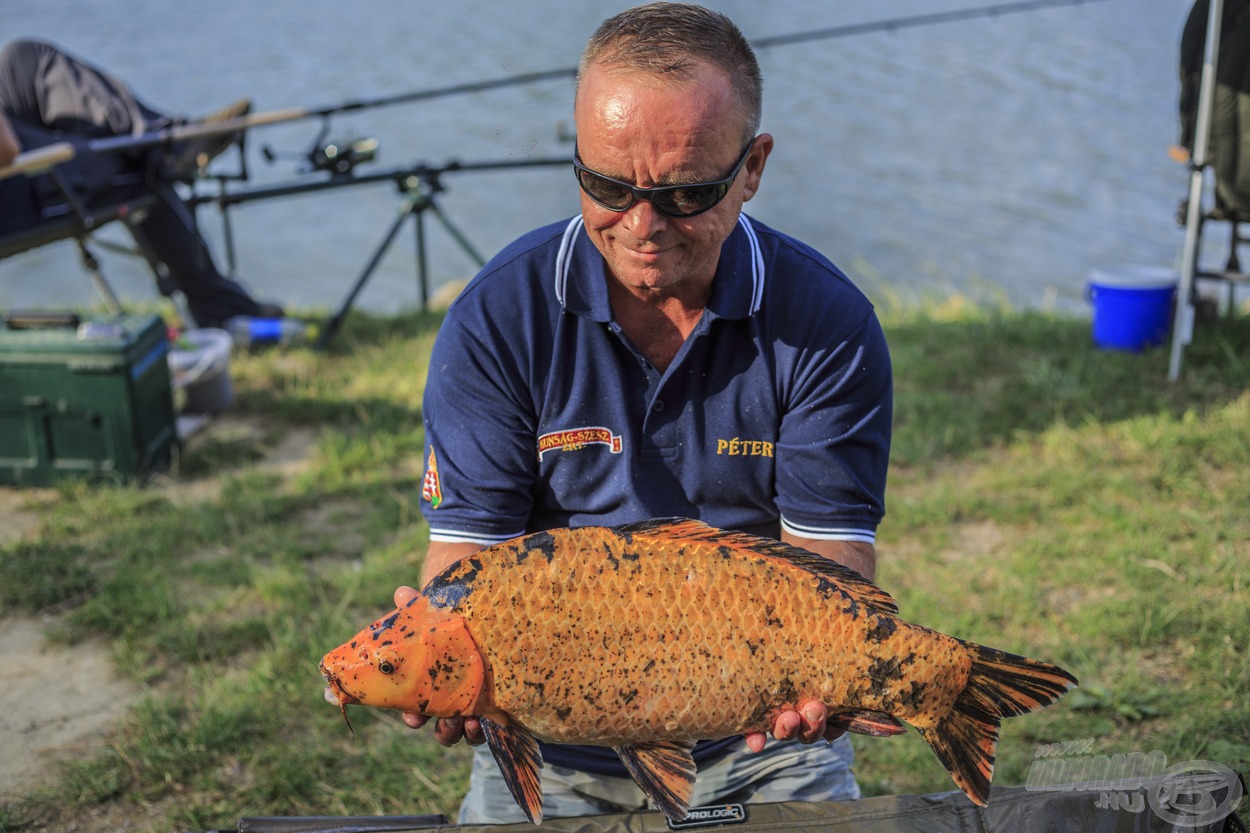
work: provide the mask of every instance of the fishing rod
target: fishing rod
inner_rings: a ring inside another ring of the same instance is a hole
[[[218,122],[172,126],[138,135],[110,137],[87,141],[85,149],[93,153],[116,152],[238,132],[245,129],[311,118],[327,118],[338,113],[353,112],[438,98],[574,77],[577,67],[567,67],[372,98],[356,99],[320,107],[281,109]],[[1091,3],[1099,0],[1021,0],[987,6],[893,18],[759,38],[749,41],[757,49],[885,31],[893,31],[1003,15]],[[36,172],[72,159],[83,150],[67,143],[58,143],[17,156],[11,165],[0,168],[0,179],[20,173]]]
[[[845,25],[791,34],[759,38],[751,41],[752,46],[759,49],[775,46],[864,34],[882,31],[893,31],[1001,15],[1098,2],[1098,0],[1024,0],[1020,2],[1005,3],[989,6],[923,14],[862,23]]]
[[[893,31],[985,17],[1089,3],[1099,0],[1020,0],[995,5],[881,20],[826,28],[791,34],[758,38],[750,41],[752,46],[760,49],[809,41],[865,34],[880,31]],[[445,96],[484,91],[577,76],[577,67],[566,67],[438,88],[428,89],[368,99],[359,99],[306,111],[307,116],[328,116],[337,113],[416,102]]]

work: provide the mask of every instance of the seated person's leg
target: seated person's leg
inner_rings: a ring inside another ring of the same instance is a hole
[[[261,305],[238,283],[224,276],[217,270],[207,246],[197,230],[190,210],[169,185],[158,184],[151,187],[160,199],[157,205],[135,229],[137,242],[167,266],[172,283],[185,296],[191,314],[197,325],[205,327],[221,327],[229,318],[240,315],[254,316],[282,314],[270,305]]]

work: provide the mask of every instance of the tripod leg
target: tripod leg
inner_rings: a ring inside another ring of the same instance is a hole
[[[476,263],[479,268],[484,267],[487,261],[480,255],[467,238],[449,219],[437,204],[432,199],[430,206],[444,227],[452,236],[462,248]]]
[[[417,212],[415,219],[416,262],[419,288],[421,299],[421,308],[423,312],[428,310],[429,289],[428,278],[428,264],[425,240],[425,231],[424,212]],[[434,204],[431,199],[427,205],[434,208]]]
[[[328,320],[315,345],[319,349],[325,348],[336,333],[360,292],[380,262],[383,256],[396,237],[405,219],[417,210],[417,203],[421,201],[420,197],[414,194],[408,194],[400,206],[399,212],[383,239],[373,253],[369,261],[358,277],[339,308]]]

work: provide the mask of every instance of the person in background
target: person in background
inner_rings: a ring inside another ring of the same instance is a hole
[[[531,232],[503,250],[476,276],[450,308],[433,349],[423,407],[428,455],[421,500],[431,539],[421,578],[423,584],[460,558],[517,535],[555,527],[620,524],[653,517],[689,516],[719,527],[775,537],[874,577],[876,528],[882,518],[892,416],[892,371],[886,342],[872,306],[844,274],[817,251],[741,212],[758,190],[775,138],[759,131],[762,98],[759,66],[741,31],[725,16],[693,4],[657,3],[629,9],[600,25],[581,59],[575,96],[576,150],[572,168],[581,191],[581,215]],[[694,804],[857,799],[850,741],[828,725],[826,705],[811,701],[779,716],[771,732],[698,744]],[[647,802],[610,749],[543,744],[545,817],[635,811]],[[477,747],[461,823],[523,821],[488,750]],[[476,719],[443,719],[433,729],[441,744],[483,741]],[[394,597],[401,606],[418,591],[401,586]],[[409,713],[404,720],[416,729],[428,719]]]
[[[104,137],[134,135],[186,123],[143,104],[124,83],[50,43],[23,38],[8,43],[0,53],[0,166],[10,164],[18,154],[59,142],[71,142],[79,150],[74,159],[58,167],[75,194],[88,206],[131,199],[142,193],[155,196],[155,205],[133,228],[137,243],[167,270],[170,284],[184,295],[191,316],[200,327],[220,327],[233,316],[281,317],[281,307],[256,301],[240,284],[221,274],[197,228],[193,213],[176,191],[173,183],[188,180],[230,145],[235,136],[228,134],[186,141],[168,148],[148,148],[127,152],[91,153],[87,142]],[[67,211],[66,197],[49,175],[32,177],[13,176],[0,180],[0,234],[24,231]],[[249,113],[251,103],[243,99],[202,120],[208,123],[239,118]]]

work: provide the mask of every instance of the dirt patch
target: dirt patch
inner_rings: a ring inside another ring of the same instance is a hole
[[[24,617],[0,618],[0,750],[0,800],[17,797],[56,778],[59,764],[93,756],[107,747],[110,733],[142,693],[136,685],[117,675],[105,644],[89,641],[66,647],[47,643],[44,634],[51,621]],[[303,473],[317,442],[312,428],[287,431],[276,443],[265,445],[266,427],[261,421],[225,415],[214,420],[203,437],[229,435],[263,445],[264,453],[257,466],[289,478]],[[43,507],[60,499],[56,490],[0,489],[0,548],[36,536]],[[101,806],[85,811],[73,819],[58,819],[54,826],[72,822],[70,829],[82,831],[129,829],[150,822],[155,817],[139,818],[135,809]],[[175,477],[158,477],[152,486],[182,506],[218,499],[222,481],[214,477],[179,480]]]
[[[0,756],[0,795],[10,796],[40,785],[60,762],[90,756],[105,748],[110,729],[141,693],[135,685],[117,677],[105,646],[95,643],[80,643],[71,648],[46,644],[44,622],[23,618],[0,619],[0,746],[6,753]]]
[[[39,506],[56,499],[55,490],[45,489],[22,490],[7,488],[0,488],[0,547],[16,543],[34,532],[40,522]]]

